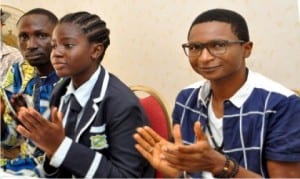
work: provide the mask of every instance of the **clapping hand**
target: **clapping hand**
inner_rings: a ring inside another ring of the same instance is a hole
[[[161,158],[162,152],[162,147],[168,145],[170,148],[171,146],[175,147],[175,144],[172,143],[163,138],[157,134],[154,130],[147,126],[143,127],[137,128],[137,132],[138,133],[134,134],[134,139],[138,142],[135,146],[138,151],[146,158],[153,167],[167,177],[178,177],[182,172],[179,170],[175,168],[171,167],[167,161]]]
[[[63,140],[65,136],[64,129],[62,123],[62,113],[58,111],[56,107],[51,108],[51,121],[46,119],[38,112],[34,109],[30,107],[26,108],[25,107],[21,107],[18,113],[18,117],[22,124],[17,126],[17,131],[21,134],[27,138],[31,139],[39,148],[45,152],[50,159]]]
[[[170,163],[170,166],[181,170],[189,172],[208,171],[213,173],[217,173],[222,170],[222,166],[225,161],[225,156],[213,149],[209,143],[207,138],[204,132],[202,131],[200,122],[198,121],[194,123],[195,142],[188,145],[177,145],[176,148],[168,146],[167,145],[163,147],[163,153],[162,157]],[[175,143],[179,143],[182,139],[181,138],[181,134],[180,129],[178,124],[175,124],[173,130],[173,134],[175,141]]]

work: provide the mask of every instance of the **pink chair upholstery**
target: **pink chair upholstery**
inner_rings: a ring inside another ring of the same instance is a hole
[[[135,94],[139,97],[141,105],[142,105],[150,123],[151,128],[154,130],[164,138],[168,140],[170,140],[172,136],[171,131],[171,123],[168,111],[165,103],[162,98],[158,93],[158,92],[153,89],[149,87],[139,85],[137,86],[131,86],[131,90],[135,92]],[[156,172],[156,178],[163,178],[163,175],[157,171]]]

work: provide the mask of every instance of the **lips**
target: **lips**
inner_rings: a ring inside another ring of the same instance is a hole
[[[216,70],[219,66],[213,66],[211,67],[201,67],[200,70],[203,71],[207,72]]]
[[[52,66],[57,70],[64,68],[66,65],[66,63],[60,62],[55,62],[51,64],[53,65]]]
[[[42,54],[26,54],[25,57],[27,60],[33,60],[38,59],[42,57]]]

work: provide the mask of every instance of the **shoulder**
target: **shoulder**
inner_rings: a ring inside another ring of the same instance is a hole
[[[1,53],[0,53],[2,58],[5,58],[6,61],[16,62],[20,62],[23,61],[23,57],[20,51],[16,48],[6,45],[3,42],[3,45],[1,49]]]
[[[253,86],[254,88],[254,90],[269,93],[273,93],[287,97],[288,97],[295,94],[292,90],[277,82],[261,74],[256,72],[250,71],[249,80]]]
[[[17,62],[11,65],[2,84],[4,88],[5,88],[17,82],[18,83],[22,83],[23,88],[34,76],[34,67],[30,66],[26,61],[21,61],[23,62]]]
[[[21,55],[21,52],[16,48],[12,46],[8,45],[4,43],[2,45],[2,52],[4,55],[9,54],[15,53],[13,54]]]
[[[255,104],[256,107],[266,108],[271,110],[271,109],[275,111],[279,111],[300,110],[299,105],[296,103],[300,103],[299,99],[300,99],[292,90],[277,82],[272,80],[271,79],[260,74],[255,72],[251,72],[249,75],[248,80],[249,82],[247,86],[252,88],[245,88],[249,91],[244,93],[250,93],[246,96],[250,96],[247,98],[247,102],[250,106],[250,104]]]
[[[105,114],[107,115],[107,118],[122,120],[126,120],[135,121],[134,119],[143,121],[143,124],[146,120],[145,116],[143,113],[142,107],[137,96],[131,90],[128,86],[117,77],[115,75],[111,74],[110,73],[110,77],[107,89],[105,96],[101,102],[102,110],[105,110]]]
[[[137,97],[129,87],[117,77],[115,75],[111,74],[110,73],[110,77],[107,89],[103,102],[107,107],[115,111],[116,114],[135,108],[140,105]],[[114,110],[117,108],[119,110]]]
[[[110,80],[108,85],[107,94],[108,97],[112,97],[117,101],[127,103],[135,103],[137,98],[135,95],[127,85],[116,76],[115,75],[110,73]]]
[[[179,93],[177,94],[176,101],[180,101],[184,100],[184,101],[191,98],[196,98],[194,99],[198,98],[199,90],[203,87],[206,82],[204,79],[203,81],[199,81],[191,84],[181,89]]]

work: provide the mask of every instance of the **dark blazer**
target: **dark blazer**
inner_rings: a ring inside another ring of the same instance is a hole
[[[52,167],[49,163],[49,159],[44,160],[44,168],[48,177],[62,177],[66,178],[71,176],[89,178],[106,178],[110,177],[115,178],[127,177],[132,178],[139,178],[141,177],[154,178],[154,170],[149,164],[138,152],[134,147],[135,143],[133,136],[137,127],[148,124],[146,117],[139,103],[138,99],[132,91],[115,76],[106,72],[102,66],[101,71],[95,86],[94,87],[90,98],[85,107],[73,141],[61,165],[58,169]],[[61,96],[65,94],[66,88],[70,82],[70,79],[65,79],[57,85],[52,94],[50,104],[59,107]]]

